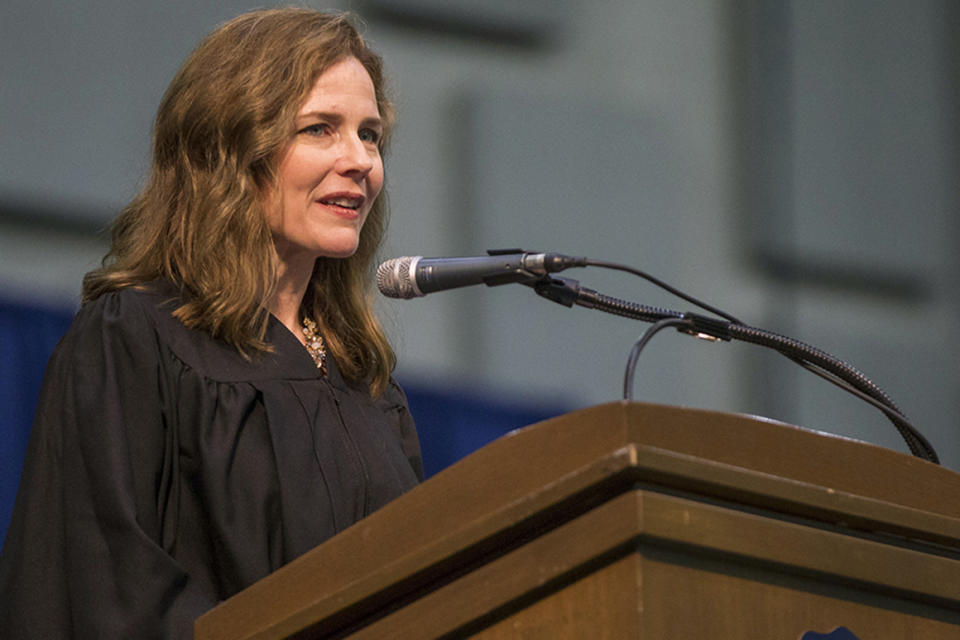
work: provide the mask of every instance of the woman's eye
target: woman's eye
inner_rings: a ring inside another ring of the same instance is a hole
[[[301,133],[315,136],[319,136],[327,133],[328,129],[326,124],[320,123],[315,123],[317,124],[312,124],[301,129],[298,133]]]
[[[369,142],[375,144],[379,142],[380,138],[380,132],[373,129],[365,128],[360,130],[359,135],[360,139],[365,142]]]

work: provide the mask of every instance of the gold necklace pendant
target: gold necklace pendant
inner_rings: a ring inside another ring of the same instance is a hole
[[[319,333],[317,324],[311,318],[305,317],[302,322],[302,331],[306,341],[306,348],[316,365],[323,375],[326,375],[326,368],[325,364],[326,358],[326,351],[324,341]]]

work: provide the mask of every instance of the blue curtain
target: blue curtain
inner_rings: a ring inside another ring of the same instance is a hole
[[[33,417],[47,360],[56,344],[69,327],[74,311],[67,309],[49,308],[19,301],[0,299],[0,434],[0,540],[4,537],[8,526]],[[413,380],[401,380],[409,399],[411,412],[416,421],[423,451],[425,471],[428,477],[510,430],[563,413],[564,407],[534,401],[505,402],[497,397],[418,384]]]
[[[534,399],[519,401],[505,401],[496,396],[461,391],[454,389],[423,387],[405,379],[398,380],[407,394],[411,412],[416,422],[424,460],[425,473],[428,477],[510,431],[567,412],[557,403],[539,402]]]
[[[73,310],[29,305],[10,300],[0,299],[0,534],[5,535],[11,513],[33,416],[46,363],[55,345],[66,331],[72,319]]]

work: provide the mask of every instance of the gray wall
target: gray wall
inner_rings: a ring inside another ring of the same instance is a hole
[[[387,172],[393,213],[391,238],[383,256],[481,254],[485,249],[519,246],[617,261],[641,268],[754,324],[808,341],[852,363],[887,390],[935,445],[948,467],[960,468],[957,349],[951,341],[960,302],[957,285],[958,63],[957,9],[950,0],[848,0],[840,2],[647,1],[490,3],[368,0],[351,6],[367,19],[367,38],[386,57],[401,120]],[[82,274],[97,262],[105,247],[94,233],[132,196],[145,166],[153,111],[177,65],[204,32],[247,7],[246,2],[76,3],[13,0],[0,16],[0,292],[74,304]],[[401,356],[401,378],[476,387],[502,398],[559,400],[577,407],[619,398],[627,351],[646,325],[551,304],[521,286],[474,289],[381,304]],[[905,450],[881,414],[775,355],[749,345],[707,344],[667,331],[641,357],[635,395],[647,401],[756,413]],[[587,286],[619,297],[684,310],[690,307],[627,275],[591,270],[568,273]]]

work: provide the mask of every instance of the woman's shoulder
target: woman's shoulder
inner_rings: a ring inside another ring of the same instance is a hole
[[[184,303],[184,297],[176,286],[163,280],[157,280],[138,285],[110,291],[87,303],[80,312],[89,314],[92,321],[112,325],[118,331],[155,343],[159,349],[166,351],[201,375],[220,379],[231,377],[223,369],[229,369],[241,358],[235,348],[218,340],[205,331],[187,326],[176,317],[174,311]]]
[[[150,338],[194,373],[210,380],[226,383],[313,377],[317,375],[311,359],[303,357],[299,343],[291,347],[282,327],[276,322],[269,323],[265,340],[273,346],[271,351],[250,350],[243,354],[234,346],[200,328],[186,326],[174,313],[187,300],[177,286],[166,281],[158,280],[140,286],[113,291],[89,303],[100,307],[97,313],[110,315],[135,333],[153,332]]]
[[[160,312],[161,296],[154,290],[129,288],[107,292],[83,304],[76,314],[69,328],[52,353],[50,369],[81,370],[91,370],[112,363],[131,361],[150,362],[156,360],[157,348],[157,317]]]
[[[75,353],[81,357],[95,357],[105,349],[122,350],[140,354],[146,346],[156,341],[151,337],[157,334],[158,319],[163,313],[163,295],[158,289],[151,287],[130,287],[106,292],[94,299],[85,302],[78,311],[70,327],[58,346],[57,351]]]
[[[202,377],[220,382],[253,382],[258,380],[312,378],[318,376],[311,360],[300,353],[301,347],[291,336],[283,335],[284,329],[275,321],[268,325],[266,340],[274,349],[266,352],[252,351],[243,355],[235,347],[201,329],[186,326],[173,312],[184,303],[185,298],[174,284],[159,280],[140,285],[109,291],[86,303],[81,309],[67,338],[73,335],[88,343],[91,336],[109,336],[110,341],[139,342],[133,349],[140,350],[148,343],[153,349],[168,353]]]
[[[144,285],[132,286],[105,292],[94,299],[85,302],[79,310],[65,338],[67,342],[74,340],[98,337],[112,341],[128,339],[143,339],[145,335],[155,333],[163,316],[169,315],[176,296],[172,295],[172,291],[159,284],[149,283]]]
[[[155,281],[116,289],[101,293],[97,298],[85,302],[78,313],[78,319],[84,318],[134,321],[147,317],[155,317],[166,307],[174,308],[180,296],[173,286],[161,281]]]

